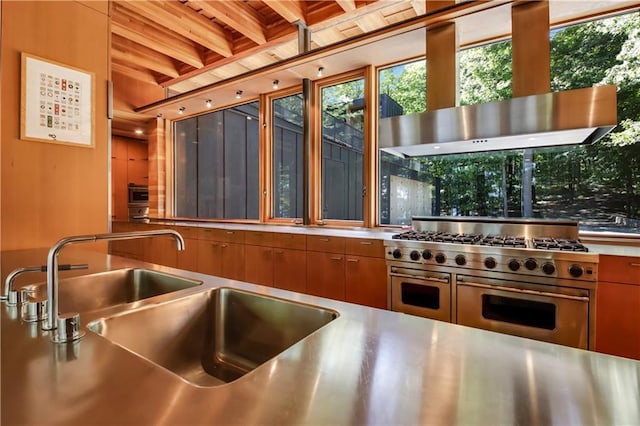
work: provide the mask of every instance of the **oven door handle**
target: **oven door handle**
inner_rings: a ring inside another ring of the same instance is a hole
[[[448,284],[450,279],[446,278],[440,278],[432,277],[421,275],[414,275],[406,274],[392,273],[391,276],[394,277],[399,277],[415,279],[444,283]]]
[[[462,285],[473,287],[483,288],[493,290],[533,295],[539,296],[556,298],[572,300],[584,302],[589,302],[589,297],[577,296],[566,295],[559,293],[553,293],[509,287],[500,286],[496,286],[465,281],[458,277],[458,283],[462,283]]]

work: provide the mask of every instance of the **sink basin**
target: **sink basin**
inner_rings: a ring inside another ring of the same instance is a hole
[[[234,381],[246,374],[336,318],[337,312],[313,306],[229,288],[218,288],[172,301],[122,313],[90,323],[89,329],[128,350],[172,372],[191,384],[202,386],[215,386]]]
[[[72,312],[83,312],[96,310],[121,304],[129,303],[164,294],[200,285],[202,281],[190,279],[148,269],[130,268],[61,279],[59,281],[59,312],[63,313]],[[35,286],[35,296],[46,298],[47,284],[43,283]]]

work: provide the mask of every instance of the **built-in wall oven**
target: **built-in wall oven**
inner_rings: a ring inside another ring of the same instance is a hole
[[[414,218],[414,230],[396,235],[385,244],[389,279],[389,308],[395,311],[523,337],[585,349],[592,349],[594,344],[595,298],[597,274],[597,256],[590,253],[577,239],[577,226],[574,222],[510,220],[505,227],[499,220],[484,220],[478,223],[463,219],[442,222],[443,218]],[[487,228],[486,233],[477,232],[479,227]],[[446,229],[434,231],[426,227],[437,227]],[[508,236],[517,231],[518,237]],[[449,232],[452,227],[459,232]],[[541,233],[552,237],[540,237]]]

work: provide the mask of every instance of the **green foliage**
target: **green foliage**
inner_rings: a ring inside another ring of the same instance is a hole
[[[551,32],[551,90],[558,91],[603,84],[618,85],[618,127],[608,136],[590,146],[539,149],[534,152],[533,213],[536,217],[568,218],[581,220],[584,227],[595,229],[611,228],[612,217],[616,215],[640,217],[640,17],[637,13],[580,24]],[[521,212],[523,150],[423,158],[417,160],[425,180],[439,183],[440,190],[433,197],[442,214],[518,216]],[[511,41],[504,41],[462,51],[459,57],[460,81],[460,104],[467,105],[511,98]],[[397,67],[381,72],[381,93],[387,93],[405,107],[405,113],[417,111],[424,97],[423,76],[417,70],[419,64],[410,64],[401,72]],[[433,81],[427,79],[428,84],[438,84]]]

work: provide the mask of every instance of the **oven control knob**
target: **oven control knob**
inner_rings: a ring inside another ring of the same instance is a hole
[[[520,268],[520,263],[515,259],[511,259],[508,263],[509,270],[516,271]]]
[[[402,253],[400,249],[395,249],[392,254],[395,259],[398,259],[402,257]]]
[[[422,255],[423,259],[428,260],[432,258],[432,252],[430,250],[426,249],[422,252]]]
[[[577,264],[572,264],[569,269],[569,274],[573,277],[577,278],[581,276],[582,276],[583,272],[584,272],[582,266],[581,266]]]
[[[490,269],[494,269],[497,265],[495,258],[491,257],[489,257],[485,259],[484,264],[486,268]]]
[[[455,263],[460,266],[462,266],[466,264],[466,259],[464,255],[460,254],[457,254],[455,258]]]
[[[413,250],[412,252],[411,250],[410,256],[411,260],[416,261],[418,261],[419,260],[421,256],[419,252],[415,250]]]
[[[550,262],[547,262],[542,265],[542,270],[545,274],[550,275],[552,275],[555,271],[556,270],[554,264]]]
[[[446,256],[442,253],[438,253],[435,255],[435,259],[437,263],[441,264],[446,262]]]
[[[529,270],[534,270],[536,269],[538,265],[536,260],[532,258],[527,258],[524,263],[525,267]]]

